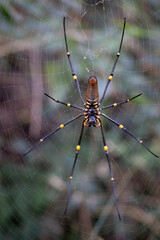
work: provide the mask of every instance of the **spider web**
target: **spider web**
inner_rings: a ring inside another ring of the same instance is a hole
[[[103,119],[106,140],[109,151],[115,182],[118,205],[122,218],[122,223],[117,217],[112,187],[109,178],[109,172],[103,149],[102,138],[99,128],[85,128],[80,152],[74,174],[68,212],[62,225],[61,221],[66,202],[68,187],[68,179],[72,166],[78,141],[82,118],[67,126],[45,141],[24,158],[23,154],[29,149],[42,137],[46,135],[59,125],[76,116],[79,112],[56,103],[44,96],[44,92],[62,101],[82,106],[77,89],[73,82],[65,51],[62,22],[64,16],[66,16],[66,29],[71,58],[84,98],[88,79],[93,72],[98,78],[100,98],[102,95],[106,81],[112,68],[119,45],[123,26],[123,18],[127,17],[127,25],[120,58],[116,67],[114,77],[107,91],[103,106],[143,93],[141,97],[120,107],[104,111],[107,115],[124,125],[138,137],[142,138],[146,145],[154,152],[158,154],[160,128],[159,123],[159,32],[159,4],[155,1],[150,1],[140,4],[133,1],[67,1],[63,0],[58,3],[49,1],[13,1],[7,1],[0,5],[1,33],[1,58],[0,62],[1,76],[0,80],[1,102],[1,201],[0,235],[1,239],[124,239],[159,239],[160,235],[159,222],[159,159],[155,158],[133,139],[125,134],[116,126]]]

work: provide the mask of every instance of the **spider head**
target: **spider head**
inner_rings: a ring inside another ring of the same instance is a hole
[[[96,120],[95,116],[91,116],[88,118],[88,122],[89,126],[94,125],[92,126],[96,126],[96,124],[97,120]]]
[[[85,126],[90,127],[91,126],[98,127],[99,126],[99,122],[95,116],[91,115],[92,116],[89,116],[87,120],[85,122]]]

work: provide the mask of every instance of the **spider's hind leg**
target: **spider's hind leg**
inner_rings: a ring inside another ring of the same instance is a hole
[[[66,31],[65,20],[65,16],[63,19],[63,26],[64,36],[66,49],[66,53],[68,58],[69,63],[72,73],[73,80],[75,81],[78,89],[79,95],[83,103],[85,103],[85,101],[84,101],[81,93],[81,89],[80,88],[78,79],[76,75],[75,76],[75,71],[74,71],[71,59],[69,50],[68,45]]]
[[[124,35],[126,23],[126,18],[124,18],[124,23],[122,33],[121,39],[118,52],[117,52],[114,64],[113,65],[112,69],[108,78],[108,80],[105,87],[102,97],[100,101],[100,103],[102,103],[104,99],[106,92],[111,81],[113,77],[116,65],[120,56],[120,54],[122,46]]]

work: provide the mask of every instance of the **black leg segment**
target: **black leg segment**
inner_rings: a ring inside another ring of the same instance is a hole
[[[108,80],[105,87],[104,92],[100,101],[100,103],[102,103],[104,99],[106,92],[111,81],[113,77],[115,68],[119,58],[120,54],[123,41],[124,33],[125,32],[126,18],[124,18],[124,22],[122,34],[120,44],[119,49],[116,55],[115,61],[110,74],[108,78]]]
[[[80,114],[70,120],[64,123],[65,124],[60,124],[57,128],[44,137],[39,140],[38,142],[33,145],[33,147],[24,154],[22,155],[24,156],[31,152],[33,150],[41,143],[46,139],[61,129],[65,126],[77,119],[81,117],[82,116],[84,115],[82,114]]]
[[[132,133],[125,128],[122,124],[120,124],[106,115],[102,113],[101,114],[102,116],[106,118],[111,122],[118,126],[118,127],[124,131],[129,135],[136,140],[146,148],[147,150],[148,151],[153,155],[158,158],[160,157],[154,153],[144,144],[142,140],[141,140]]]
[[[79,82],[76,75],[75,74],[71,60],[70,54],[68,46],[67,38],[66,33],[65,21],[65,17],[64,16],[63,21],[64,36],[65,41],[66,51],[66,52],[68,59],[69,63],[72,73],[73,80],[75,80],[78,90],[80,97],[83,103],[84,103],[84,102],[81,92],[79,84]]]
[[[84,127],[84,120],[82,124],[82,125],[79,139],[78,144],[76,147],[76,153],[75,157],[71,171],[69,178],[69,187],[68,192],[67,201],[64,213],[64,218],[65,216],[66,215],[69,203],[70,194],[71,184],[73,176],[74,170],[76,165],[79,152],[80,148],[80,146],[82,138]]]
[[[114,103],[110,105],[102,107],[99,109],[101,110],[113,107],[119,106],[123,104],[128,103],[138,97],[142,95],[142,93],[139,94],[129,99],[127,99],[123,101],[116,103]]]
[[[103,141],[104,149],[108,164],[110,175],[110,179],[112,183],[114,196],[115,203],[118,216],[120,221],[121,221],[121,217],[119,211],[117,202],[115,188],[114,181],[114,177],[112,172],[110,159],[108,153],[108,147],[107,147],[105,138],[104,133],[102,122],[101,121],[101,126],[100,124],[102,136]]]

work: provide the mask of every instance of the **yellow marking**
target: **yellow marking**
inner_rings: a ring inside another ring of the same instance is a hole
[[[85,111],[88,111],[88,109],[85,109]]]
[[[96,102],[94,103],[92,104],[95,105],[98,103]]]
[[[97,116],[95,117],[99,119],[100,117],[101,116]]]
[[[97,118],[98,124],[98,125],[95,126],[97,127],[101,125],[101,123]]]
[[[86,105],[86,103],[83,104]]]
[[[131,99],[127,99],[127,102],[131,101],[129,100]]]
[[[113,105],[114,107],[117,106],[117,103],[114,103]]]
[[[69,103],[67,103],[67,106],[70,107],[72,105]]]
[[[86,123],[87,119],[86,121],[85,119],[84,126],[88,127],[88,125]]]
[[[70,52],[67,52],[68,57],[70,54]]]
[[[89,117],[87,116],[83,117],[86,119]]]
[[[72,176],[70,176],[69,179],[72,179]]]
[[[86,107],[89,108],[88,104]]]
[[[100,103],[97,104],[100,105]]]
[[[123,126],[124,125],[119,125],[119,129],[120,127],[122,130]]]
[[[94,108],[97,108],[97,105],[95,105]]]
[[[112,80],[113,76],[111,75],[107,78],[110,80]]]
[[[40,142],[43,142],[43,139],[40,139]]]
[[[84,111],[84,115],[87,115],[86,111],[85,113]]]
[[[97,114],[100,115],[101,113],[100,114],[99,110]]]
[[[59,100],[56,99],[53,101],[57,102]]]
[[[76,147],[76,151],[77,149],[79,152],[80,148],[80,145],[77,145]]]
[[[86,103],[86,104],[91,105],[91,103],[87,102]]]
[[[139,143],[142,143],[144,141],[140,140]]]
[[[117,56],[120,56],[120,54],[121,53],[117,52]]]
[[[76,80],[77,78],[76,74],[75,76],[74,74],[73,79]]]
[[[63,128],[64,126],[64,124],[62,124],[61,123],[60,128]]]
[[[114,181],[114,180],[113,176],[110,180],[113,181]]]
[[[108,147],[106,146],[104,146],[104,151],[108,151]]]

